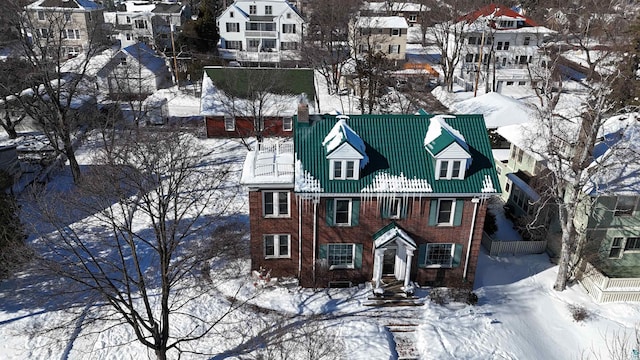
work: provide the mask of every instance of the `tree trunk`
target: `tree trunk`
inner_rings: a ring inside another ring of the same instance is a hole
[[[64,153],[68,160],[72,175],[74,183],[77,184],[80,182],[81,176],[81,172],[80,167],[76,158],[72,143],[70,138],[64,137]]]
[[[565,290],[569,273],[569,266],[571,259],[571,255],[572,241],[571,237],[567,232],[563,232],[562,239],[562,244],[560,258],[558,266],[558,272],[556,280],[554,284],[553,289],[557,291],[561,291]]]

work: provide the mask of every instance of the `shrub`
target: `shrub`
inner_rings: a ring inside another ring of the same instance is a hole
[[[436,304],[441,305],[448,303],[449,297],[449,293],[448,289],[442,288],[433,288],[429,293],[429,295],[430,301]]]
[[[498,228],[495,214],[493,214],[490,210],[486,212],[486,213],[484,225],[484,230],[487,234],[492,235],[498,230]]]
[[[568,307],[574,321],[579,322],[586,320],[590,317],[590,312],[589,314],[588,310],[581,306],[572,304],[568,306]]]

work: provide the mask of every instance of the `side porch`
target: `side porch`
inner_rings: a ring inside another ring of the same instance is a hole
[[[578,281],[592,298],[601,303],[607,302],[628,301],[640,302],[640,277],[610,277],[588,262],[584,262],[581,266],[581,273]]]

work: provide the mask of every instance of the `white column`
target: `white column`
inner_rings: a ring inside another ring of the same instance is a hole
[[[408,288],[410,279],[411,269],[412,260],[413,254],[413,250],[411,250],[407,249],[406,258],[406,266],[405,270],[404,287],[405,289]]]
[[[380,289],[381,287],[382,268],[383,264],[384,254],[385,249],[376,249],[375,251],[374,268],[373,280],[375,281],[375,285],[376,289]]]

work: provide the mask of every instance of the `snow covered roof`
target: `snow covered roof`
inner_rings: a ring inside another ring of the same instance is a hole
[[[164,58],[163,58],[147,45],[144,43],[136,43],[124,48],[118,53],[113,57],[118,57],[118,54],[123,53],[134,59],[138,62],[144,67],[156,74],[167,71],[167,66]]]
[[[435,156],[454,142],[458,143],[469,154],[469,148],[463,135],[457,130],[451,127],[446,121],[446,119],[455,119],[455,116],[437,115],[432,118],[424,139],[424,146],[431,154]]]
[[[36,10],[41,9],[49,9],[53,8],[57,9],[72,10],[74,9],[79,10],[95,10],[104,8],[99,4],[95,3],[94,1],[88,0],[38,0],[26,6],[28,9],[32,9]]]
[[[482,19],[491,20],[506,19],[523,22],[525,26],[539,26],[531,19],[522,15],[508,7],[503,5],[499,5],[492,3],[459,18],[458,21],[475,22]]]
[[[360,162],[360,167],[363,168],[368,162],[368,157],[366,153],[366,146],[364,142],[360,137],[347,123],[348,117],[343,115],[336,117],[339,119],[334,126],[324,139],[322,144],[325,148],[326,155],[329,155],[341,145],[346,142],[363,156],[363,158]]]
[[[394,222],[391,222],[379,230],[373,235],[374,245],[376,249],[382,247],[395,240],[399,240],[406,246],[411,250],[417,249],[416,243],[403,229]]]
[[[254,116],[254,106],[260,106],[263,116],[292,116],[297,114],[298,106],[301,96],[307,97],[310,109],[310,113],[314,113],[314,101],[315,95],[313,75],[313,70],[307,69],[282,69],[206,67],[203,75],[200,109],[201,114],[207,116],[222,116],[233,112],[237,116]],[[251,95],[246,93],[252,91],[257,92],[261,89],[250,89],[246,84],[246,78],[262,79],[267,84],[263,88],[265,94],[258,100],[250,100]]]
[[[383,13],[389,11],[396,12],[400,12],[404,11],[409,12],[419,12],[422,8],[426,8],[426,6],[418,3],[404,2],[390,2],[381,1],[377,2],[364,2],[360,9],[367,11],[379,13]]]
[[[382,29],[401,28],[408,28],[408,24],[405,18],[400,16],[378,17],[368,17],[362,16],[358,17],[355,23],[356,28],[378,28]]]
[[[451,106],[451,110],[455,113],[462,114],[473,114],[477,113],[483,115],[488,129],[493,129],[504,126],[529,122],[532,113],[532,109],[528,107],[522,102],[505,95],[495,92],[491,92],[485,94],[455,103]]]

